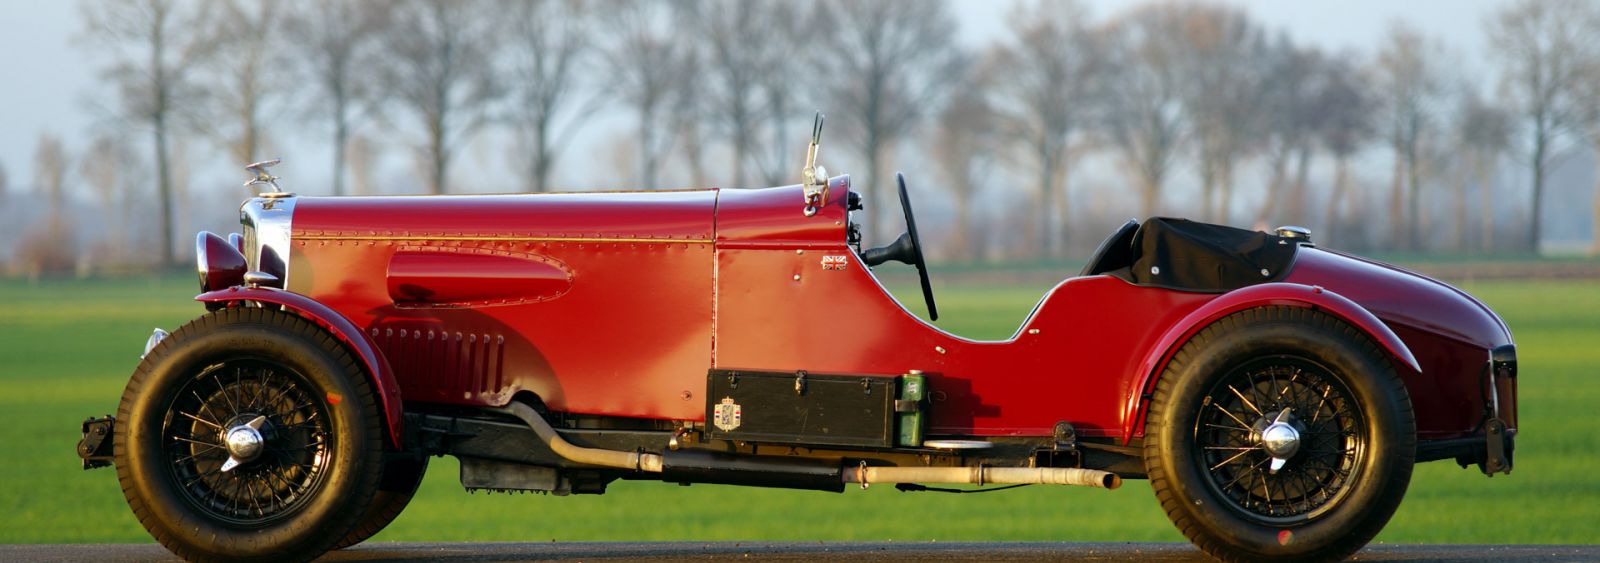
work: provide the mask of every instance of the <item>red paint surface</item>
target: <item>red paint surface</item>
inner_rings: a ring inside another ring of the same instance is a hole
[[[1143,398],[1169,354],[1207,323],[1241,308],[1272,304],[1318,307],[1360,328],[1392,353],[1410,388],[1425,438],[1466,433],[1479,395],[1473,385],[1488,347],[1510,341],[1502,323],[1483,307],[1455,289],[1384,266],[1305,248],[1287,280],[1220,295],[1137,287],[1106,275],[1067,279],[1048,293],[1012,339],[984,343],[945,333],[912,315],[884,291],[845,242],[847,177],[831,179],[827,202],[816,216],[804,217],[801,189],[405,198],[301,198],[296,206],[290,287],[336,310],[389,361],[406,401],[501,406],[519,392],[531,392],[557,412],[700,421],[706,370],[714,367],[894,376],[916,368],[930,376],[932,435],[1048,435],[1057,421],[1070,421],[1084,436],[1132,437],[1140,433]],[[407,283],[453,298],[451,307],[422,307]]]

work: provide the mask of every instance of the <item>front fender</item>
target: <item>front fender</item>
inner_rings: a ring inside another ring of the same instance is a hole
[[[402,404],[398,385],[385,359],[368,336],[345,317],[326,305],[300,294],[269,287],[236,287],[199,294],[195,299],[209,305],[231,306],[248,301],[274,304],[310,320],[326,330],[356,354],[363,365],[377,394],[380,407],[385,416],[384,428],[391,445],[397,449],[401,447]]]
[[[1280,282],[1255,285],[1230,292],[1200,307],[1169,328],[1149,351],[1140,365],[1140,377],[1126,393],[1127,399],[1122,418],[1124,443],[1132,439],[1143,424],[1151,393],[1162,371],[1179,348],[1201,330],[1215,321],[1241,310],[1267,306],[1286,306],[1307,307],[1328,313],[1360,330],[1386,350],[1398,364],[1420,373],[1420,365],[1404,342],[1386,325],[1368,310],[1351,300],[1319,286]]]

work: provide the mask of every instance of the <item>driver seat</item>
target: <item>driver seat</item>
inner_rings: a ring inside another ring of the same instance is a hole
[[[1078,276],[1086,276],[1102,274],[1132,265],[1133,257],[1132,243],[1139,226],[1137,220],[1129,219],[1118,230],[1099,245]]]

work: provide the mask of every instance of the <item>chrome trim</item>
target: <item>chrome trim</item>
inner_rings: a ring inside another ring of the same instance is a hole
[[[140,359],[144,358],[163,340],[169,336],[168,332],[160,328],[155,328],[145,344],[143,351],[140,355]]]
[[[206,243],[209,232],[202,230],[197,233],[196,238],[196,260],[199,286],[202,292],[207,292],[214,288],[208,288],[207,280],[209,269]]]
[[[263,285],[276,288],[280,279],[269,273],[258,271],[249,271],[244,274],[243,279],[245,283],[251,287],[259,287]]]
[[[286,289],[288,281],[291,247],[292,219],[297,197],[284,197],[272,198],[258,197],[247,200],[241,207],[240,221],[245,230],[245,254],[250,270],[266,271],[261,263],[263,249],[269,249],[282,260],[283,272],[267,272],[279,275]]]
[[[1284,225],[1276,228],[1274,231],[1276,235],[1285,238],[1310,240],[1312,233],[1308,228],[1300,226],[1288,225]]]

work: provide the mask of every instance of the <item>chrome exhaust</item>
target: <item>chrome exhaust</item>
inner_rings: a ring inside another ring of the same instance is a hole
[[[1067,468],[984,467],[872,467],[864,465],[843,468],[842,481],[864,486],[876,483],[925,483],[988,484],[1039,484],[1072,485],[1112,489],[1120,488],[1121,478],[1116,474],[1100,470]]]

